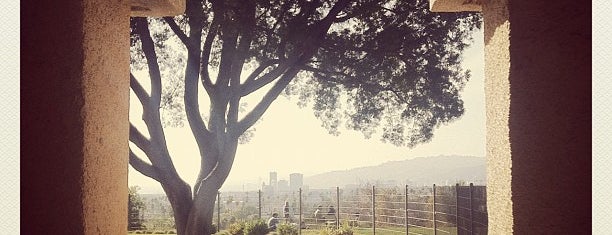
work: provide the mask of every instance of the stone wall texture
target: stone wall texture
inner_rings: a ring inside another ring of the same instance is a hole
[[[591,230],[591,125],[591,45],[590,4],[577,1],[567,1],[490,0],[481,2],[484,21],[485,59],[485,81],[487,141],[487,195],[489,223],[489,234],[589,234]],[[462,0],[430,0],[433,12],[479,11],[464,5],[456,5]]]
[[[129,1],[59,0],[58,1],[26,2],[21,6],[30,6],[22,15],[22,39],[21,51],[28,51],[21,58],[21,127],[22,131],[21,140],[21,233],[26,234],[127,234],[127,158],[129,82]]]
[[[129,105],[129,18],[130,12],[129,1],[112,1],[84,0],[83,47],[84,54],[82,84],[84,103],[81,113],[84,121],[83,152],[83,195],[82,199],[85,225],[84,234],[127,234],[127,212],[128,190],[127,174],[128,167]]]
[[[586,2],[565,0],[552,2],[540,1],[512,0],[508,4],[510,27],[510,92],[509,133],[512,158],[512,200],[515,234],[590,234],[591,228],[591,31],[590,3]]]
[[[81,198],[82,194],[81,185],[83,161],[83,122],[81,113],[84,103],[81,89],[83,56],[82,43],[83,7],[80,1],[60,0],[58,1],[28,2],[38,6],[22,12],[22,36],[29,39],[21,41],[21,50],[30,53],[22,53],[20,90],[21,96],[21,170],[20,175],[21,215],[21,233],[26,234],[79,234],[83,231]]]
[[[510,25],[506,0],[491,1],[483,6],[485,53],[485,84],[487,160],[487,200],[489,223],[489,234],[512,234],[513,230],[513,206],[511,185],[512,181],[512,165],[511,144],[509,136],[510,131],[508,124],[510,108],[510,83],[509,79],[510,71]]]

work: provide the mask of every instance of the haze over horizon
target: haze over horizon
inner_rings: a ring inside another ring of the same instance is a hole
[[[239,145],[232,170],[222,189],[241,185],[259,187],[262,181],[267,182],[268,173],[275,170],[278,174],[278,180],[289,180],[289,173],[302,173],[305,177],[330,171],[345,170],[358,167],[379,165],[385,162],[411,159],[417,157],[453,155],[485,157],[485,133],[484,74],[484,49],[481,30],[474,33],[475,42],[464,53],[463,67],[471,71],[471,77],[461,94],[464,102],[465,112],[461,118],[437,129],[432,140],[428,143],[421,144],[412,149],[405,147],[398,147],[381,142],[375,137],[366,140],[361,133],[341,128],[339,136],[330,135],[321,125],[320,121],[314,117],[313,111],[308,107],[301,109],[297,106],[296,101],[281,97],[276,100],[256,126],[256,131],[250,142]],[[180,128],[165,128],[167,143],[177,170],[183,179],[193,186],[199,170],[199,156],[195,142],[189,128],[187,126]],[[141,193],[163,193],[159,183],[142,175],[129,166],[129,186],[136,185],[141,187]],[[132,107],[138,107],[136,97],[131,97]],[[139,114],[131,114],[132,120],[139,119]],[[130,112],[138,112],[131,108]]]

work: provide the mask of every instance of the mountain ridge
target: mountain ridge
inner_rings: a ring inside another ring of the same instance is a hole
[[[312,188],[343,187],[349,185],[373,184],[422,185],[437,184],[441,185],[450,184],[454,184],[458,182],[473,182],[476,184],[486,184],[486,159],[482,157],[451,155],[438,155],[440,156],[417,157],[412,159],[391,161],[372,166],[357,167],[352,169],[331,171],[310,176],[304,178],[304,184]]]

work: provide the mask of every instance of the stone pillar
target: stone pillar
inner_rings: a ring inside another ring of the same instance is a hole
[[[510,29],[510,114],[508,123],[512,161],[512,197],[514,221],[514,233],[519,234],[590,234],[591,228],[591,46],[591,29],[590,4],[578,1],[563,0],[550,2],[540,1],[513,0],[508,3]]]
[[[512,177],[512,163],[511,146],[509,135],[510,87],[510,29],[508,18],[507,0],[491,1],[483,6],[483,10],[485,53],[485,92],[486,114],[487,180],[488,229],[490,234],[513,234],[513,224]]]
[[[25,234],[126,234],[128,193],[127,177],[128,161],[129,57],[129,16],[165,16],[181,14],[185,8],[185,0],[126,1],[72,0],[40,1],[27,0],[21,5],[29,8],[22,13],[22,29],[21,86],[21,217],[21,231]]]
[[[485,86],[487,123],[487,194],[489,217],[489,234],[584,234],[590,231],[591,211],[590,207],[591,189],[590,174],[591,114],[590,21],[588,5],[575,1],[556,1],[552,2],[492,0],[484,1],[456,0],[434,0],[431,5],[433,11],[481,11],[477,7],[465,8],[482,1],[482,12],[484,20],[485,60]]]
[[[82,197],[85,234],[127,234],[127,200],[128,194],[127,173],[128,163],[129,109],[129,22],[130,10],[129,1],[114,1],[84,0],[83,45],[83,65],[81,90],[84,102],[81,112],[83,124],[83,166]]]
[[[31,8],[23,11],[22,20],[22,49],[27,51],[21,58],[22,71],[21,88],[21,163],[22,167],[21,174],[22,234],[127,234],[127,182],[129,79],[129,26],[130,6],[128,1],[61,0],[56,1],[29,1],[23,5]]]

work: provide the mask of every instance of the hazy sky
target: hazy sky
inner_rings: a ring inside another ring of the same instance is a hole
[[[436,130],[432,142],[419,145],[413,149],[383,143],[374,137],[368,140],[359,132],[342,130],[340,136],[333,136],[328,134],[309,107],[301,109],[296,105],[296,99],[290,100],[282,96],[277,99],[263,116],[263,120],[256,125],[255,135],[250,142],[239,146],[233,167],[223,189],[236,189],[244,186],[248,190],[255,190],[262,180],[267,182],[269,171],[278,171],[278,180],[288,180],[290,173],[299,172],[306,176],[336,170],[343,170],[363,166],[377,165],[387,161],[408,159],[423,156],[452,155],[464,155],[485,157],[485,116],[484,93],[484,62],[483,37],[481,31],[474,34],[475,41],[473,46],[464,52],[463,66],[472,71],[472,77],[461,94],[465,104],[465,115],[458,120]],[[197,176],[199,163],[197,146],[188,127],[166,129],[167,142],[176,167],[179,173],[188,183],[193,184]],[[143,193],[162,193],[161,188],[158,183],[142,175],[130,167],[129,171],[129,185],[140,185]],[[142,131],[146,130],[140,122],[141,112],[137,99],[132,92],[130,118]]]

